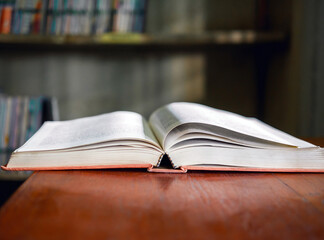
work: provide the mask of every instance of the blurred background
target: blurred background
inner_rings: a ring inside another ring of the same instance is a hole
[[[256,117],[277,128],[299,137],[315,137],[324,136],[324,0],[218,0],[120,0],[116,1],[84,0],[73,6],[73,1],[1,1],[0,48],[0,92],[5,96],[19,96],[30,97],[45,96],[58,101],[50,108],[56,113],[42,120],[49,120],[54,117],[64,120],[121,110],[137,111],[147,117],[157,108],[165,104],[176,101],[191,101],[234,112],[247,116]]]

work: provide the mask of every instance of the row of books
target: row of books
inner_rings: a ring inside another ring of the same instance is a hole
[[[48,98],[44,97],[13,97],[2,95],[0,97],[0,151],[11,151],[17,148],[26,142],[40,127],[45,120],[56,120],[58,116],[57,115],[57,104],[55,99]]]
[[[5,34],[37,34],[60,35],[82,35],[103,34],[109,32],[129,33],[130,32],[144,32],[144,27],[147,4],[147,0],[0,0],[0,33]]]

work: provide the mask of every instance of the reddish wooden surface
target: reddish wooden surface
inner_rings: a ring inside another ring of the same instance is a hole
[[[46,171],[34,173],[16,192],[0,211],[0,239],[156,239],[162,238],[185,239],[226,239],[230,238],[245,239],[257,238],[268,239],[324,239],[324,174],[266,173],[193,172],[185,174],[148,173],[143,171],[129,170],[93,170],[89,171]]]

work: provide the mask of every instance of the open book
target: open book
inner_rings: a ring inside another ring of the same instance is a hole
[[[171,103],[155,111],[150,117],[148,122],[140,115],[136,113],[121,111],[95,116],[66,121],[45,122],[36,134],[21,147],[13,153],[7,165],[1,168],[8,170],[88,169],[105,168],[146,168],[150,171],[157,172],[171,171],[178,172],[185,172],[189,170],[218,170],[251,171],[319,172],[324,172],[324,149],[289,135],[253,118],[248,118],[232,113],[193,103]],[[170,160],[173,168],[168,169],[159,167],[162,159]]]

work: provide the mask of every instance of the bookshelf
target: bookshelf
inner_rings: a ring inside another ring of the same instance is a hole
[[[0,165],[6,165],[12,152],[26,142],[41,126],[43,122],[47,121],[58,120],[58,106],[55,98],[50,98],[41,96],[37,97],[29,97],[0,95]],[[5,171],[0,168],[0,180],[4,179],[9,180],[22,180],[27,178],[31,173],[31,171]]]
[[[149,0],[145,18],[145,31],[136,33],[132,32],[122,33],[110,31],[104,34],[68,35],[40,33],[36,34],[0,34],[0,49],[2,53],[0,60],[0,69],[10,81],[3,81],[1,88],[11,94],[45,95],[57,97],[60,105],[62,120],[117,110],[132,110],[145,114],[169,101],[195,101],[222,108],[245,115],[263,117],[268,76],[273,59],[281,54],[287,57],[291,39],[290,15],[292,7],[289,0],[278,3],[265,0],[224,1],[204,0],[183,0],[177,1],[169,0],[159,1]],[[259,14],[258,2],[268,2],[267,13]],[[281,73],[274,77],[278,83],[285,79]],[[234,102],[235,97],[240,100],[238,104]],[[245,7],[237,7],[232,4],[238,4]],[[259,21],[264,23],[260,28]],[[87,104],[94,107],[86,108]],[[284,10],[284,14],[277,13]],[[21,87],[26,83],[26,87]]]
[[[4,47],[7,45],[74,45],[84,46],[91,45],[97,46],[104,45],[112,46],[121,45],[154,45],[158,46],[163,45],[172,45],[176,46],[189,45],[198,45],[202,46],[207,45],[247,45],[273,43],[285,43],[288,39],[288,34],[282,31],[266,31],[244,30],[234,30],[230,31],[216,31],[208,33],[196,34],[142,34],[130,33],[126,34],[118,33],[111,33],[95,36],[54,36],[32,35],[6,35],[4,34],[0,35],[0,44]]]

